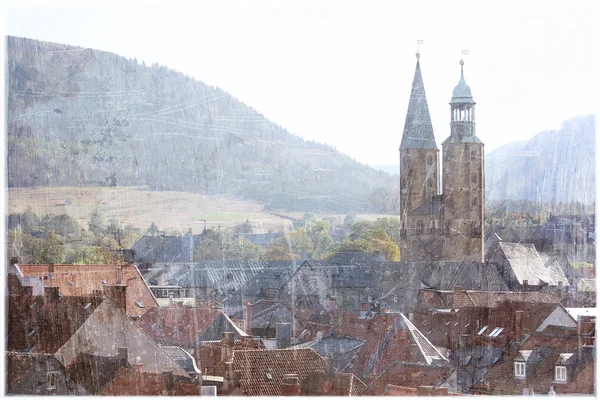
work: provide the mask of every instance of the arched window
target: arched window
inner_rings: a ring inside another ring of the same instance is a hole
[[[428,156],[427,159],[427,165],[429,166],[433,165],[433,156]]]
[[[478,182],[478,178],[477,174],[473,174],[471,177],[471,182],[475,184]]]
[[[477,152],[474,150],[472,150],[471,153],[471,159],[472,161],[476,161],[477,159]]]
[[[477,198],[473,198],[471,204],[473,207],[477,206]]]
[[[424,224],[423,220],[419,219],[418,221],[417,219],[417,229],[416,231],[417,235],[422,235],[424,230]]]

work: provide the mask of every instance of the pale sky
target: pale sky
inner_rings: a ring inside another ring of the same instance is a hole
[[[449,134],[449,105],[452,89],[459,81],[461,50],[468,49],[469,53],[465,58],[465,76],[477,104],[477,133],[488,151],[510,141],[527,139],[543,130],[558,129],[563,120],[597,111],[597,94],[598,16],[595,1],[530,2],[408,1],[349,2],[345,1],[179,1],[107,1],[95,3],[97,8],[74,8],[79,2],[51,1],[55,8],[43,8],[47,2],[22,1],[5,3],[5,34],[104,50],[151,64],[156,62],[223,89],[294,134],[331,145],[360,162],[372,165],[397,165],[399,147],[415,66],[416,40],[425,40],[420,47],[422,71],[437,143],[441,143]]]

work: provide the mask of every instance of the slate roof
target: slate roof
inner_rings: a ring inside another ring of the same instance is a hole
[[[233,350],[233,370],[241,370],[240,382],[244,395],[255,396],[280,396],[280,388],[285,374],[297,374],[301,384],[312,371],[321,370],[326,370],[325,360],[312,349],[280,349],[276,350]]]
[[[311,348],[325,358],[330,358],[328,361],[335,371],[343,371],[350,366],[351,361],[355,358],[359,351],[366,341],[366,340],[338,334],[337,333],[333,333],[320,340],[316,340],[307,342],[293,347],[296,348]]]
[[[192,377],[202,372],[198,367],[194,358],[192,355],[180,347],[176,346],[161,346],[161,349],[165,351],[165,353],[182,367]]]
[[[558,281],[562,281],[564,285],[568,285],[568,281],[564,274],[560,268],[553,268],[547,269],[533,244],[525,244],[500,242],[499,245],[503,252],[519,284],[523,284],[524,280],[527,280],[529,285],[542,285],[547,284],[554,285],[558,285]]]
[[[419,61],[417,60],[408,108],[406,116],[404,129],[400,147],[400,150],[407,149],[437,149],[432,125]]]
[[[237,293],[243,292],[246,297],[258,296],[264,289],[279,289],[293,272],[300,264],[294,261],[242,261],[227,260],[223,261],[205,261],[195,264],[186,263],[158,264],[145,270],[143,274],[147,281],[157,285],[178,285],[184,288],[198,289],[207,288],[215,289],[222,298],[236,297]],[[241,299],[236,299],[242,305]]]
[[[75,380],[79,384],[85,389],[88,395],[99,395],[107,385],[115,379],[118,371],[122,368],[131,368],[125,357],[109,357],[85,353],[80,353],[68,367],[68,371]]]
[[[223,332],[228,331],[236,332],[236,336],[245,336],[246,334],[240,329],[224,314],[219,310],[191,307],[163,307],[150,310],[135,323],[151,338],[158,343],[186,348],[192,348],[198,341],[209,340],[217,340],[221,338]]]
[[[71,375],[66,371],[64,367],[54,356],[46,354],[11,352],[7,352],[6,357],[6,394],[25,395],[87,395],[86,391],[78,384],[74,381]],[[57,379],[56,389],[48,390],[46,382],[47,374],[49,370],[57,371],[59,375]]]
[[[135,257],[136,261],[147,261],[154,260],[158,263],[172,263],[191,262],[193,259],[193,253],[195,248],[202,240],[205,235],[188,235],[184,236],[144,236],[137,241],[133,247]]]
[[[76,265],[54,264],[54,272],[50,274],[50,264],[33,265],[19,264],[18,268],[24,277],[38,277],[46,287],[58,287],[61,295],[66,296],[89,296],[101,294],[105,286],[114,284],[123,283],[127,286],[126,297],[126,314],[130,316],[139,316],[144,314],[148,309],[159,306],[156,300],[136,266],[132,265]]]
[[[461,347],[454,350],[450,358],[452,365],[456,366],[457,374],[457,388],[459,392],[471,394],[471,389],[472,385],[481,380],[490,368],[500,359],[504,352],[504,348],[488,346],[475,346]]]
[[[385,302],[390,310],[402,312],[412,312],[416,309],[419,290],[423,286],[444,290],[452,290],[455,286],[470,289],[504,291],[508,290],[507,285],[496,269],[485,264],[474,262],[372,262],[366,264],[330,264],[326,262],[305,261],[294,273],[286,283],[286,290],[290,291],[291,279],[301,279],[302,274],[306,273],[328,286],[329,290],[343,288],[361,288],[372,296],[374,301]],[[318,289],[313,285],[296,285],[296,290],[304,291],[308,296]],[[326,295],[321,293],[322,298]]]

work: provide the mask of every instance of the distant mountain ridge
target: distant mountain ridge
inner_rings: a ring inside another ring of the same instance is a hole
[[[485,156],[486,200],[524,200],[549,203],[565,203],[578,202],[589,204],[595,202],[596,191],[595,172],[595,115],[575,117],[564,122],[560,129],[542,132],[525,141],[513,142],[500,147]]]
[[[398,182],[393,176],[358,163],[331,147],[299,138],[223,91],[157,64],[149,67],[108,52],[7,36],[8,120],[7,139],[8,187],[117,185],[122,186],[147,185],[156,190],[187,191],[228,196],[261,202],[268,207],[304,211],[369,212],[394,214],[398,212]]]

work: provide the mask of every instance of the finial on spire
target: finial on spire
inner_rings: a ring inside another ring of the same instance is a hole
[[[461,64],[461,77],[463,77],[463,71],[464,61],[463,56],[467,55],[469,54],[469,50],[462,50],[461,55],[460,66]]]
[[[424,43],[424,41],[422,40],[417,40],[417,51],[416,55],[417,61],[420,57],[419,45]]]

